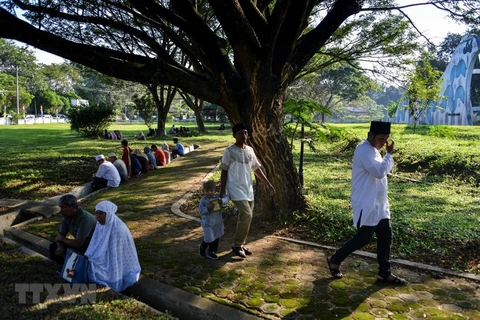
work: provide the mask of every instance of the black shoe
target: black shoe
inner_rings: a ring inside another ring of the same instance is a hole
[[[199,254],[201,257],[205,257],[206,255],[206,248],[204,248],[200,243],[199,248]]]
[[[242,248],[245,254],[248,255],[252,255],[252,251],[251,251],[245,247],[243,245]]]
[[[217,260],[218,258],[218,257],[215,252],[209,252],[207,256],[207,258],[214,260]]]
[[[244,258],[246,258],[246,255],[244,249],[241,247],[232,247],[232,251],[234,254],[234,255]]]

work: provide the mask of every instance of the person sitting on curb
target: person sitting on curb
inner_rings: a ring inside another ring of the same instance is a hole
[[[171,154],[168,144],[164,142],[163,144],[162,142],[162,150],[165,155],[166,160],[166,164],[170,163],[171,161]]]
[[[123,183],[127,181],[128,179],[128,173],[126,165],[124,161],[120,159],[117,158],[115,153],[109,153],[108,156],[108,161],[112,163],[118,171],[119,174],[121,179],[121,183]]]
[[[144,147],[144,152],[147,157],[149,162],[149,166],[150,170],[156,170],[157,168],[157,161],[151,149],[147,146]]]
[[[138,281],[141,270],[134,241],[129,229],[126,225],[116,214],[118,208],[115,204],[109,201],[100,201],[95,208],[95,214],[97,222],[91,241],[85,254],[89,262],[87,270],[88,281],[109,287],[115,291],[120,292],[131,286]]]
[[[99,155],[95,158],[98,166],[99,166],[97,171],[93,178],[92,187],[92,192],[106,187],[117,187],[120,185],[121,179],[118,171],[114,165],[111,162],[105,161],[105,157],[103,155]]]
[[[158,167],[159,166],[164,166],[167,162],[165,155],[165,153],[161,150],[159,150],[155,144],[152,144],[151,147],[152,152],[156,159]]]
[[[50,258],[54,261],[60,264],[63,264],[66,253],[66,249],[69,248],[82,254],[86,251],[90,242],[92,235],[94,231],[96,222],[95,218],[92,214],[78,206],[76,197],[70,194],[66,194],[59,199],[60,213],[64,218],[61,224],[59,232],[54,241],[49,245]],[[71,234],[75,239],[68,239],[66,234]]]
[[[114,131],[116,134],[118,140],[122,140],[123,138],[123,137],[120,131],[118,130],[114,130]]]
[[[149,161],[147,155],[141,152],[142,151],[138,148],[137,148],[132,151],[132,154],[136,156],[141,165],[141,172],[144,173],[148,173],[149,169],[150,171],[149,165]]]
[[[172,156],[174,160],[178,155],[183,156],[185,155],[185,149],[182,143],[179,142],[178,138],[173,138],[173,142],[175,143],[175,146],[172,151]]]
[[[132,174],[131,169],[131,159],[130,155],[132,151],[132,150],[128,145],[128,140],[125,139],[121,141],[122,151],[122,159],[124,162],[127,168],[128,176],[129,178]]]
[[[131,173],[130,177],[132,178],[136,178],[137,177],[141,174],[142,168],[142,166],[140,162],[135,154],[131,153],[130,156],[131,169]]]

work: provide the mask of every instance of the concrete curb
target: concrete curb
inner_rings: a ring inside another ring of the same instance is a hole
[[[49,252],[49,247],[51,242],[45,239],[29,233],[20,229],[13,228],[9,228],[4,230],[6,236],[7,236],[14,241],[23,245],[27,247],[35,252],[49,258],[50,253]]]
[[[197,190],[197,187],[192,187],[191,189],[184,194],[182,198],[173,204],[171,208],[172,213],[180,217],[196,221],[200,223],[201,223],[201,219],[184,213],[180,210],[181,205],[194,195],[194,191]],[[210,177],[219,169],[220,165],[218,164],[200,181],[203,182],[209,180]]]
[[[143,277],[133,286],[127,289],[125,293],[159,310],[169,310],[176,317],[183,319],[208,320],[215,319],[255,320],[260,318],[241,311],[228,306],[217,303],[210,300],[191,293],[153,280],[146,277]]]
[[[180,217],[196,221],[200,223],[201,221],[199,218],[193,217],[184,213],[180,210],[180,206],[185,202],[191,197],[192,197],[194,193],[192,192],[187,192],[181,199],[172,205],[171,209],[172,213]]]
[[[66,194],[70,194],[74,195],[77,199],[78,202],[82,202],[82,201],[111,188],[103,188],[96,191],[92,192],[91,182],[88,182],[84,184],[84,185],[76,187],[71,191],[70,192],[55,196],[50,198],[43,201],[44,204],[57,205],[59,204],[59,200],[62,196]]]
[[[43,260],[50,260],[45,256],[24,246],[22,246],[18,249],[25,253],[29,255],[37,257],[42,259]],[[5,242],[10,245],[14,246],[19,245],[18,243],[9,238],[2,236],[0,236],[0,240],[4,241]]]
[[[27,200],[7,199],[0,199],[0,206],[10,208],[10,211],[4,214],[0,215],[0,235],[4,235],[4,230],[13,227],[23,225],[40,218],[37,216],[50,217],[59,213],[60,209],[58,206],[59,200],[64,194],[62,194],[39,202]],[[91,183],[89,182],[81,186],[75,188],[67,194],[72,194],[76,196],[79,203],[109,188],[105,188],[92,192]]]
[[[3,231],[15,225],[24,224],[28,221],[39,216],[49,217],[58,213],[60,208],[57,206],[53,206],[48,204],[31,201],[26,201],[18,202],[17,200],[11,201],[3,199],[5,200],[0,200],[2,206],[9,208],[9,210],[4,214],[0,215],[0,235],[3,235]]]

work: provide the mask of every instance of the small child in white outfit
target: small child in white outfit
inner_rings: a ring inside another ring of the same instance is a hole
[[[227,204],[229,200],[227,196],[220,198],[218,194],[215,194],[216,183],[213,181],[207,181],[203,183],[203,195],[204,195],[200,201],[199,208],[199,213],[202,215],[201,222],[204,234],[204,239],[199,247],[199,252],[200,256],[209,258],[214,260],[218,259],[217,252],[219,243],[219,239],[224,233],[224,227],[221,206]],[[207,247],[208,249],[208,255],[207,252]]]

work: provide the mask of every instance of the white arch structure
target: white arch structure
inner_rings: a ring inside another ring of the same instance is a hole
[[[442,88],[441,95],[444,97],[437,103],[432,104],[419,121],[420,124],[435,125],[473,125],[475,121],[475,114],[480,111],[480,105],[472,105],[471,90],[472,77],[475,75],[480,76],[480,68],[475,69],[476,62],[480,61],[480,37],[475,35],[466,35],[460,42],[453,54],[449,63],[445,71],[442,76]],[[405,107],[399,107],[396,112],[392,120],[393,123],[404,123],[413,124],[413,118],[408,113]]]

